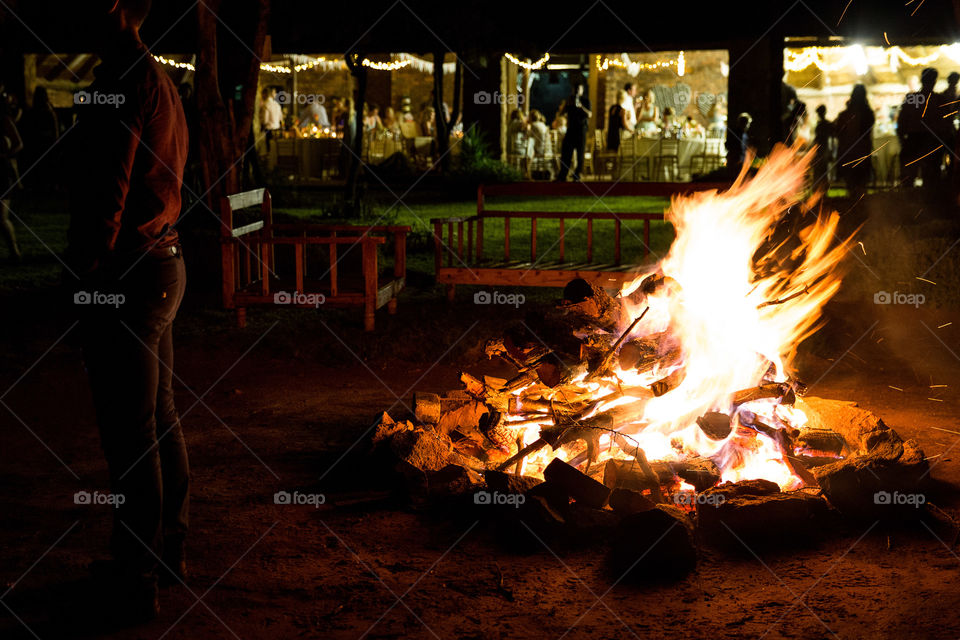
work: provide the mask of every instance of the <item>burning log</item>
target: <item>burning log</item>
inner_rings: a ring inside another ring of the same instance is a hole
[[[605,374],[608,372],[612,361],[623,341],[643,318],[649,310],[648,306],[639,316],[635,318],[629,326],[603,356],[596,365],[592,367],[585,380],[590,380]]]
[[[619,351],[619,366],[623,369],[634,369],[641,373],[649,371],[659,364],[663,368],[678,364],[682,358],[682,350],[679,344],[666,332],[659,332],[626,342]]]
[[[781,403],[790,405],[794,404],[796,396],[790,383],[780,382],[773,383],[766,383],[750,388],[741,390],[734,393],[732,399],[732,403],[737,406],[753,401],[768,398],[777,398],[781,399]]]
[[[840,456],[845,446],[845,442],[842,436],[838,433],[828,429],[822,429],[818,428],[802,430],[795,441],[796,447],[807,453],[813,452],[812,455],[831,456],[835,458]]]
[[[693,527],[685,513],[677,507],[666,505],[658,505],[653,508],[626,516],[621,520],[611,548],[610,563],[613,573],[618,576],[624,575],[634,581],[647,582],[681,577],[696,567],[697,554],[693,542]]]
[[[656,397],[662,396],[680,385],[685,378],[687,372],[683,369],[678,369],[667,376],[651,384],[650,389]]]
[[[696,420],[698,425],[707,437],[713,440],[718,441],[726,439],[732,431],[731,419],[729,415],[718,412],[708,412]]]
[[[711,460],[698,458],[685,461],[669,462],[659,461],[648,463],[649,470],[645,471],[639,461],[609,459],[604,468],[603,483],[612,489],[625,488],[640,491],[648,489],[659,491],[659,487],[669,487],[676,484],[678,478],[692,485],[699,491],[712,487],[719,481],[721,476],[718,468]]]
[[[607,503],[611,491],[608,487],[584,474],[560,459],[556,458],[544,469],[544,476],[548,482],[561,488],[571,497],[587,506],[599,509]]]

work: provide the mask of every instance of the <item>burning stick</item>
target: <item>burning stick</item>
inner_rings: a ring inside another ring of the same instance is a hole
[[[614,355],[626,337],[636,326],[643,318],[649,310],[647,306],[642,313],[635,319],[611,347],[593,370],[589,372],[585,380],[589,381],[603,374],[607,369]]]
[[[757,306],[758,310],[767,306],[783,304],[793,299],[805,294],[809,293],[809,288],[805,285],[803,289],[788,296],[776,300],[763,302]]]

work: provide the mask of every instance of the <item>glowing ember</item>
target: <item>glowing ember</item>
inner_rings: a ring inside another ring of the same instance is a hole
[[[649,273],[624,286],[620,293],[624,313],[617,337],[632,326],[609,364],[598,371],[584,371],[557,389],[535,382],[511,391],[518,412],[506,415],[503,424],[526,447],[544,436],[541,429],[590,427],[600,434],[588,452],[582,440],[565,441],[555,449],[544,447],[522,459],[520,472],[537,475],[555,456],[572,463],[613,458],[632,459],[638,446],[650,461],[681,461],[688,458],[709,458],[718,466],[723,480],[768,479],[789,490],[804,484],[784,456],[794,454],[783,436],[806,426],[806,416],[776,393],[738,396],[738,392],[778,382],[790,390],[789,364],[800,342],[818,329],[821,308],[841,286],[837,268],[851,241],[836,244],[837,212],[822,217],[813,214],[814,199],[803,201],[804,179],[811,157],[780,146],[752,179],[742,174],[727,192],[702,192],[674,199],[667,216],[677,233],[669,254]],[[519,411],[527,398],[569,403],[572,395],[596,402],[588,410],[565,421],[547,411],[532,417]],[[710,412],[719,413],[719,436],[709,436],[697,421]],[[651,366],[636,368],[635,362],[647,352],[652,349]]]

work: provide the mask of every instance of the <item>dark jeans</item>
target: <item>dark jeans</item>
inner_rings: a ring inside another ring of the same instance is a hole
[[[558,181],[565,181],[569,170],[573,167],[572,160],[575,151],[577,156],[577,163],[576,167],[572,169],[572,176],[574,180],[579,180],[584,163],[584,158],[586,143],[586,135],[568,129],[561,144],[561,168],[558,177]]]
[[[103,450],[108,464],[112,493],[124,496],[123,504],[115,509],[111,551],[122,572],[132,578],[155,582],[158,556],[182,546],[188,528],[189,474],[186,448],[174,399],[172,384],[173,354],[172,325],[184,293],[185,272],[182,254],[160,256],[157,249],[121,278],[122,269],[102,279],[102,288],[126,297],[120,305],[94,304],[84,308],[88,313],[82,320],[85,360],[91,384]]]

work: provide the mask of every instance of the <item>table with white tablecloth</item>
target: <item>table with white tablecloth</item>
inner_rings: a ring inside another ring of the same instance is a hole
[[[656,167],[657,160],[661,152],[661,138],[641,137],[629,137],[622,140],[619,154],[621,159],[619,179],[628,180],[632,179],[635,174],[639,176],[646,172],[648,162],[651,176]],[[706,140],[702,138],[681,138],[663,140],[665,147],[675,144],[676,153],[680,175],[690,174],[691,160],[696,156],[702,155],[706,148]],[[652,176],[656,179],[662,179],[662,176]]]

